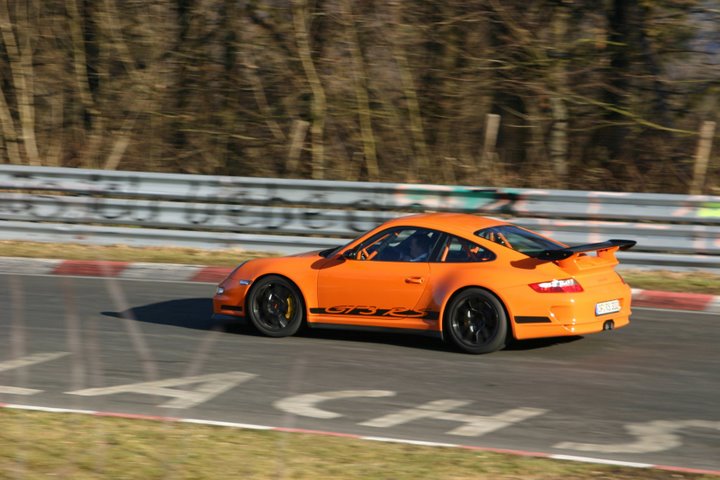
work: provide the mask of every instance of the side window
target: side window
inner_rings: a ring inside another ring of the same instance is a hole
[[[420,228],[400,227],[381,232],[359,246],[356,251],[357,260],[388,261],[428,262],[434,246],[439,236],[439,232]]]
[[[448,239],[441,253],[440,261],[447,263],[485,262],[495,259],[495,255],[490,251],[481,247],[473,242],[454,236],[448,236]]]

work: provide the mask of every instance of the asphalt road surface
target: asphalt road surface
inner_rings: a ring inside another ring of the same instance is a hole
[[[480,357],[457,353],[433,339],[414,336],[313,330],[283,340],[260,337],[241,325],[213,325],[209,319],[213,285],[73,277],[0,275],[0,402],[6,403],[203,419],[582,456],[720,471],[720,329],[715,315],[636,309],[629,328],[584,337],[521,342],[503,351]]]

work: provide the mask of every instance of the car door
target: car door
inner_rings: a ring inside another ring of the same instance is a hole
[[[315,322],[338,324],[396,328],[428,329],[427,314],[419,303],[428,285],[430,268],[427,259],[440,235],[435,231],[413,227],[396,227],[381,232],[359,245],[350,256],[329,264],[318,273],[318,307],[311,309],[311,313],[318,316]],[[410,256],[410,246],[420,244],[427,245],[428,252],[424,255],[416,255],[422,260],[414,261]],[[428,241],[418,242],[419,236],[425,236]]]

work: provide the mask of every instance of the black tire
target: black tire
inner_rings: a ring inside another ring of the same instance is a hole
[[[504,348],[507,342],[508,332],[507,316],[501,302],[493,295],[487,291],[479,288],[468,288],[457,295],[453,298],[447,308],[444,323],[445,338],[462,351],[475,354],[489,353]]]
[[[247,307],[249,319],[254,327],[263,334],[272,337],[283,337],[295,334],[303,323],[305,312],[304,302],[301,294],[298,289],[293,283],[282,277],[273,275],[260,278],[253,286],[248,296]]]

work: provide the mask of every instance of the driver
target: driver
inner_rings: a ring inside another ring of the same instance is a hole
[[[431,244],[431,239],[426,235],[422,234],[412,236],[409,240],[409,245],[408,252],[400,260],[414,262],[427,261]]]

